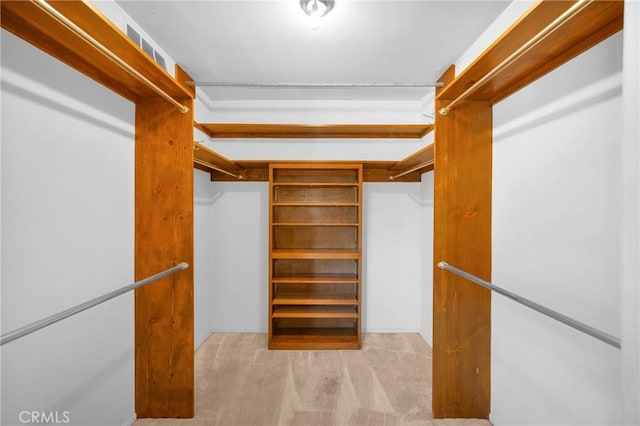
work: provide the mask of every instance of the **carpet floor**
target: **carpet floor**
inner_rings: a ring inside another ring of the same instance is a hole
[[[462,420],[444,419],[434,420],[431,410],[431,350],[419,334],[399,333],[380,334],[374,333],[364,334],[362,350],[336,351],[293,351],[267,350],[267,334],[240,333],[236,334],[222,334],[214,333],[197,349],[195,365],[196,386],[194,419],[138,419],[133,426],[179,425],[216,426],[349,426],[418,426],[491,426],[487,420],[468,419]]]

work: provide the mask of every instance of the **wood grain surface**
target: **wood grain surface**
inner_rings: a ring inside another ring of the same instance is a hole
[[[492,166],[492,107],[489,102],[474,102],[461,104],[445,116],[437,115],[436,134],[434,190],[434,263],[445,261],[487,280],[491,279],[491,188]],[[436,418],[488,418],[490,409],[490,381],[491,295],[489,290],[479,287],[434,266],[433,314],[433,411]],[[452,67],[441,81],[450,81],[453,75]],[[436,109],[445,105],[446,101],[437,100]]]
[[[137,417],[193,417],[194,404],[194,339],[193,260],[193,167],[192,112],[183,114],[161,98],[142,98],[136,106],[135,195],[135,276],[137,280],[184,261],[190,264],[190,268],[135,291],[135,401]],[[184,100],[191,107],[192,100]]]

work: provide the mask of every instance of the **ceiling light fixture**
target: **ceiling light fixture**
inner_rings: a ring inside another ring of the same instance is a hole
[[[309,16],[311,24],[311,28],[315,30],[319,29],[321,18],[327,15],[333,8],[335,4],[335,0],[300,0],[300,6],[305,13]]]

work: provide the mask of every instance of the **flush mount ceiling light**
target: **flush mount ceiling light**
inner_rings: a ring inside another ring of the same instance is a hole
[[[319,28],[320,24],[321,18],[327,15],[333,8],[335,4],[335,0],[300,0],[300,5],[303,11],[309,16],[311,23],[311,28],[315,30]]]

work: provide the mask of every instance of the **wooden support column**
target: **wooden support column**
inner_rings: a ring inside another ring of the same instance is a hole
[[[136,105],[135,190],[135,276],[138,280],[184,261],[191,267],[136,290],[135,297],[135,408],[138,418],[153,417],[189,418],[194,416],[194,327],[193,270],[193,101],[187,98],[182,101],[191,110],[183,114],[163,98],[150,97],[140,99]]]
[[[444,117],[436,112],[450,101],[441,99],[436,102],[434,201],[434,263],[444,261],[487,280],[491,279],[491,196],[492,174],[492,105],[486,101],[473,101],[461,103]],[[433,409],[435,418],[488,418],[490,409],[490,345],[491,295],[489,291],[434,266],[433,323]],[[448,84],[453,78],[454,70],[452,66],[440,80]]]

